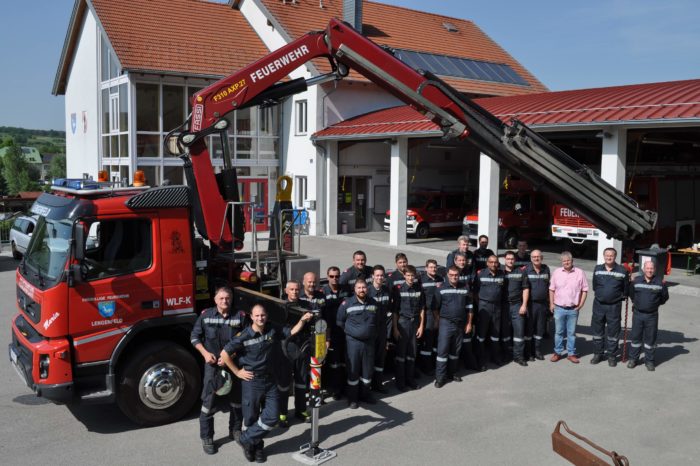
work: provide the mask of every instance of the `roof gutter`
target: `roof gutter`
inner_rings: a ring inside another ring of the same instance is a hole
[[[395,137],[406,137],[410,138],[431,137],[440,137],[444,134],[438,130],[428,130],[430,131],[407,132],[388,132],[382,133],[360,134],[318,136],[312,135],[311,138],[312,142],[317,141],[329,141],[358,140],[362,140],[385,139]]]

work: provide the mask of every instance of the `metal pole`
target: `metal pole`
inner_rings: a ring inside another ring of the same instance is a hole
[[[309,465],[318,465],[338,456],[334,451],[320,448],[319,432],[320,408],[322,402],[321,387],[321,381],[322,365],[326,355],[326,336],[327,326],[326,321],[319,317],[315,317],[311,339],[311,346],[313,353],[310,358],[310,380],[309,403],[311,407],[311,442],[300,446],[300,450],[292,455],[293,459],[302,463]]]

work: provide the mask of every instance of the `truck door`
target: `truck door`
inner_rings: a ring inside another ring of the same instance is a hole
[[[115,345],[136,322],[146,319],[161,316],[162,280],[160,267],[159,222],[157,215],[145,213],[140,215],[106,216],[85,221],[88,232],[85,248],[85,258],[82,265],[82,280],[69,290],[70,317],[69,322],[70,334],[74,336],[76,363],[108,360]]]

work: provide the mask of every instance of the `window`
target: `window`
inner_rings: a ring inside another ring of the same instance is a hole
[[[151,225],[150,219],[118,219],[93,222],[89,227],[89,232],[86,244],[85,259],[83,265],[87,280],[99,279],[112,276],[128,274],[148,269],[152,262],[152,248]]]
[[[304,208],[304,202],[307,198],[307,176],[295,176],[295,187],[296,191],[295,202],[295,208]]]
[[[307,133],[307,100],[300,100],[296,102],[296,135],[302,135]]]

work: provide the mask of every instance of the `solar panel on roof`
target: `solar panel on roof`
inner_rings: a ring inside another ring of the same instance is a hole
[[[420,69],[432,72],[438,75],[518,85],[529,86],[529,84],[507,64],[496,63],[435,54],[398,49],[395,49],[396,56],[405,63],[416,70]]]

